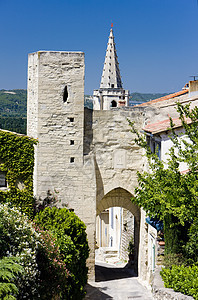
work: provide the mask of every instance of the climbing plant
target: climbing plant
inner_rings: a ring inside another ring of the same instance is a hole
[[[18,207],[22,212],[27,214],[31,219],[33,215],[33,207],[34,203],[33,194],[33,178],[34,156],[34,146],[37,142],[33,139],[26,136],[5,131],[0,131],[0,172],[5,172],[8,185],[8,189],[0,189],[0,202],[10,202],[14,205]]]

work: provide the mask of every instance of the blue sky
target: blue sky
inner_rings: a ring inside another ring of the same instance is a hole
[[[85,93],[92,94],[93,89],[97,89],[99,86],[107,43],[111,22],[114,24],[114,32],[117,51],[124,88],[128,89],[132,92],[171,92],[180,90],[186,82],[190,79],[189,75],[198,75],[198,7],[197,0],[80,0],[73,1],[63,0],[0,0],[0,89],[7,89],[26,88],[27,76],[27,59],[28,53],[45,50],[84,51],[85,55],[86,70],[85,75]]]

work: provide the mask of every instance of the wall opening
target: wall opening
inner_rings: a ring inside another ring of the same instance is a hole
[[[117,107],[117,103],[114,99],[111,103],[111,107]]]
[[[96,249],[95,253],[96,259],[96,269],[97,267],[97,261],[101,260],[107,263],[112,263],[111,260],[115,262],[116,260],[124,266],[130,267],[133,271],[134,275],[138,275],[138,263],[139,245],[140,223],[140,210],[138,206],[131,201],[132,194],[122,188],[115,188],[104,196],[103,198],[97,201],[96,233]],[[112,258],[109,258],[108,250],[113,254]]]
[[[70,159],[70,163],[74,163],[75,159],[76,158],[72,157]]]
[[[134,217],[132,213],[126,209],[121,207],[111,207],[104,210],[97,216],[96,221],[96,259],[101,260],[108,263],[112,263],[116,260],[122,262],[129,262],[133,268],[134,262],[134,249],[135,251],[134,242]]]
[[[64,103],[67,102],[68,96],[68,91],[67,86],[65,86],[63,94],[63,101]]]

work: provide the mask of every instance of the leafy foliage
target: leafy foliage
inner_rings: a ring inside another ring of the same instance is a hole
[[[84,287],[87,281],[87,273],[86,260],[88,257],[89,250],[87,240],[84,223],[72,212],[65,208],[59,209],[54,207],[52,208],[47,208],[42,211],[35,217],[35,223],[43,227],[44,230],[50,230],[53,234],[56,240],[56,245],[59,246],[60,252],[65,263],[70,273],[71,277],[68,278],[68,282],[69,286],[67,291],[68,293],[63,299],[82,299],[84,295]]]
[[[61,256],[59,247],[56,244],[56,240],[49,231],[40,230],[37,226],[37,230],[40,234],[41,241],[39,246],[39,250],[37,256],[38,267],[40,271],[40,283],[39,292],[40,296],[43,300],[48,299],[59,297],[59,299],[65,299],[66,295],[68,295],[68,289],[70,288],[69,281],[70,274],[66,267],[66,265]]]
[[[196,265],[188,266],[190,267],[172,265],[172,269],[162,269],[161,274],[162,277],[165,285],[165,287],[174,289],[176,292],[180,292],[186,295],[193,296],[195,300],[198,300],[198,275],[197,277],[198,271],[198,266]]]
[[[38,281],[39,277],[39,273],[38,266],[36,258],[39,241],[39,234],[35,230],[32,225],[28,220],[26,216],[21,214],[16,208],[12,208],[5,204],[0,204],[0,237],[1,235],[0,244],[0,259],[2,259],[6,256],[11,257],[18,257],[18,262],[23,268],[23,272],[16,278],[15,283],[19,292],[18,299],[23,299],[23,297],[30,299],[35,298],[37,294],[39,282]]]
[[[186,244],[184,250],[185,248],[185,255],[188,259],[189,261],[198,262],[198,218],[195,218],[192,223],[188,232],[188,240]]]
[[[187,261],[181,253],[178,254],[174,253],[170,253],[166,255],[165,255],[162,261],[162,265],[166,267],[167,268],[171,268],[173,264],[174,265],[179,266],[183,265],[187,265]]]
[[[0,127],[1,129],[5,129],[11,131],[23,134],[26,134],[27,120],[27,118],[25,117],[6,116],[5,116],[0,116]]]
[[[2,290],[2,295],[11,297],[17,294],[17,299],[39,299],[51,299],[52,297],[63,297],[61,299],[65,299],[62,295],[68,294],[67,290],[70,286],[68,283],[69,273],[63,260],[58,245],[55,244],[55,240],[51,234],[47,231],[40,230],[39,228],[34,228],[32,222],[28,221],[27,217],[23,215],[15,208],[8,207],[8,203],[0,206],[0,258],[2,261],[3,266],[1,271],[1,260],[0,261],[0,277],[2,277],[0,291]],[[18,265],[11,265],[12,260],[17,262]],[[7,257],[11,259],[7,261]]]
[[[34,203],[33,194],[33,178],[34,156],[34,144],[36,144],[36,141],[25,136],[19,135],[4,131],[0,131],[0,171],[6,172],[6,178],[8,183],[9,189],[5,191],[0,190],[0,202],[10,202],[14,205],[21,209],[22,212],[26,213],[29,217],[33,217],[33,207]]]
[[[27,91],[25,90],[12,90],[8,91],[4,90],[0,90],[0,128],[16,132],[25,134],[26,133],[26,129],[27,117],[26,118],[27,110]]]
[[[198,108],[190,109],[189,105],[185,107],[178,103],[177,110],[179,113],[181,122],[184,129],[186,138],[183,138],[175,133],[173,121],[170,118],[171,138],[173,145],[169,151],[168,165],[161,161],[155,153],[151,153],[150,149],[147,145],[145,136],[140,135],[134,127],[134,125],[131,121],[132,130],[136,135],[136,143],[145,150],[149,168],[149,172],[138,173],[138,180],[139,186],[136,188],[134,201],[144,209],[150,217],[156,217],[163,221],[164,225],[166,245],[166,252],[169,253],[173,252],[178,253],[184,250],[185,245],[188,240],[188,229],[197,217],[198,203],[198,128]],[[180,162],[187,163],[189,170],[186,174],[181,174],[179,167]],[[187,118],[193,121],[189,126]]]
[[[5,257],[1,259],[0,260],[0,299],[4,300],[8,299],[12,300],[10,299],[16,300],[16,296],[18,293],[18,289],[14,282],[15,282],[16,279],[18,275],[22,273],[24,269],[16,262],[18,261],[16,257]]]
[[[4,90],[0,90],[0,116],[13,116],[24,117],[26,116],[27,106],[27,90],[17,89],[19,90],[12,90],[8,91]]]

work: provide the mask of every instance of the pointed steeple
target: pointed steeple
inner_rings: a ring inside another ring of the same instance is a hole
[[[101,81],[100,88],[122,88],[121,76],[120,73],[118,60],[115,45],[113,31],[113,29],[111,28],[108,42],[107,47],[104,65]]]
[[[129,100],[129,90],[123,89],[122,84],[117,55],[114,40],[113,29],[111,28],[107,47],[104,65],[100,86],[99,90],[94,90],[93,95],[93,110],[109,110],[112,108],[119,107],[128,106]]]

